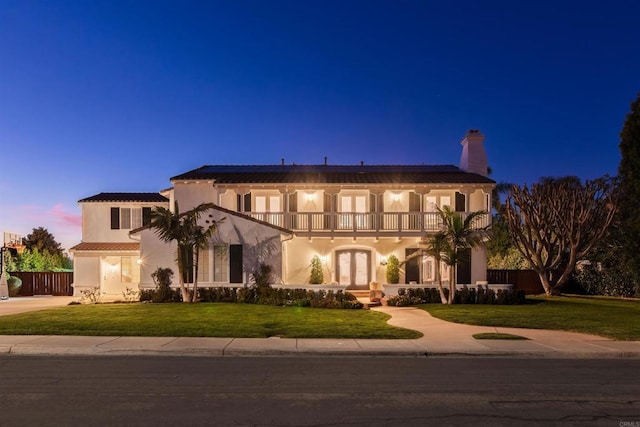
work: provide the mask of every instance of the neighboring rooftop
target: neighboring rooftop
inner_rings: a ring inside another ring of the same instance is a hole
[[[96,195],[79,200],[78,203],[85,202],[169,202],[169,199],[157,193],[121,193],[123,192],[115,193],[109,193],[103,192]]]
[[[140,244],[137,242],[82,242],[72,247],[69,251],[138,251],[140,248]]]
[[[219,184],[258,183],[284,184],[289,183],[346,184],[376,184],[471,183],[494,183],[494,181],[481,175],[473,173],[468,173],[453,165],[206,165],[177,176],[172,177],[170,181],[189,180],[213,180]]]

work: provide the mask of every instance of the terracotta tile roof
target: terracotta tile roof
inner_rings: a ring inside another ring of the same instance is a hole
[[[73,251],[139,251],[141,245],[137,242],[83,242],[74,246],[69,250]]]
[[[466,172],[453,165],[301,165],[206,165],[199,168],[171,178],[172,181],[179,180],[214,180],[219,184],[285,184],[289,183],[322,184],[435,184],[482,183],[492,184],[496,182],[479,174]]]
[[[120,192],[114,193],[107,193],[103,192],[96,195],[79,200],[78,203],[85,202],[158,202],[162,203],[169,202],[169,199],[157,193],[124,193]]]

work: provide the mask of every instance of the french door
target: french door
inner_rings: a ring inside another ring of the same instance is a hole
[[[336,263],[337,269],[336,273],[340,285],[348,285],[348,289],[367,289],[371,278],[371,252],[367,250],[355,249],[350,250],[344,250],[336,251]]]

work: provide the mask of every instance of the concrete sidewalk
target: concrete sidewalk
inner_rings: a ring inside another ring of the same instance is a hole
[[[389,323],[395,326],[417,330],[425,334],[422,338],[411,340],[355,339],[228,338],[160,337],[33,336],[0,336],[0,354],[39,355],[81,355],[86,356],[111,355],[219,356],[319,356],[438,357],[524,357],[547,358],[640,358],[640,341],[614,341],[602,337],[571,332],[474,326],[450,323],[435,318],[423,310],[410,307],[378,307],[374,309],[392,316]],[[498,332],[515,334],[529,338],[529,340],[476,340],[471,335],[484,332]],[[43,301],[44,308],[55,305],[53,301]],[[3,304],[0,309],[4,315],[7,306]],[[63,300],[57,300],[59,305],[64,305]]]

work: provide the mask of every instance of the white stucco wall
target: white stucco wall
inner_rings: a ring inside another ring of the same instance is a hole
[[[314,238],[310,241],[306,238],[298,238],[285,242],[284,259],[285,283],[292,285],[309,283],[311,259],[316,255],[326,260],[323,271],[325,283],[337,282],[336,271],[336,251],[352,249],[363,249],[371,251],[371,280],[386,284],[386,267],[380,264],[383,257],[387,257],[393,254],[401,261],[405,259],[405,248],[415,246],[415,239],[405,239],[398,243],[395,238],[381,238],[377,242],[372,238],[359,238],[354,242],[352,238],[335,238],[332,243],[330,238]],[[402,267],[400,281],[404,282],[404,272]]]
[[[486,281],[486,271],[487,265],[486,260],[487,256],[486,245],[482,245],[471,250],[471,284],[475,284],[477,281]]]
[[[149,207],[162,206],[168,209],[169,203],[144,203],[134,202],[130,203],[122,202],[87,202],[82,204],[82,242],[131,242],[129,235],[130,229],[111,229],[111,207],[138,209]]]
[[[205,214],[201,220],[201,225],[208,226],[204,221],[209,220],[221,221],[219,225],[218,232],[211,240],[210,247],[209,265],[212,266],[213,244],[243,244],[243,281],[258,263],[258,253],[265,255],[263,261],[273,267],[279,283],[282,275],[281,234],[280,230],[246,219],[215,210],[209,210],[210,218]],[[174,273],[174,285],[179,284],[178,270],[176,261],[176,243],[167,243],[160,241],[152,230],[148,229],[140,232],[141,258],[141,271],[140,288],[153,288],[154,286],[151,274],[159,267],[172,269]],[[219,286],[224,284],[210,281],[199,282],[199,286]]]
[[[74,280],[73,284],[74,292],[74,296],[81,296],[80,291],[93,288],[100,285],[101,278],[100,275],[100,256],[89,256],[76,253],[74,256]]]
[[[218,193],[211,181],[202,181],[198,182],[190,181],[186,183],[178,182],[174,182],[174,197],[178,202],[180,212],[185,212],[192,209],[202,203],[218,203]],[[172,203],[171,209],[173,209],[173,205]]]

